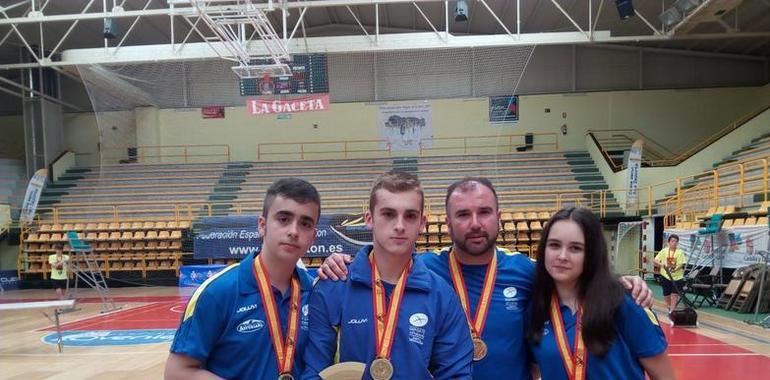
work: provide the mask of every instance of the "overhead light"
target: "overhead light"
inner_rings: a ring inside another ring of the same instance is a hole
[[[682,20],[682,16],[680,12],[675,8],[669,8],[657,17],[665,27],[668,28],[673,26]]]
[[[118,33],[116,20],[112,18],[105,18],[103,21],[103,38],[108,39],[113,39],[117,38]]]
[[[678,0],[674,3],[674,7],[681,13],[688,13],[699,6],[702,2],[699,0]]]
[[[619,17],[623,20],[630,18],[635,16],[635,12],[634,7],[631,0],[615,0],[616,6],[618,11]]]
[[[468,20],[469,9],[466,0],[457,0],[456,4],[455,13],[455,21],[459,22],[463,22]]]

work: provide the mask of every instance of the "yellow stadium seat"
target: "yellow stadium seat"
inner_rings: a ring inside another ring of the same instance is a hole
[[[530,229],[533,231],[541,231],[543,228],[540,222],[541,221],[535,220],[530,222]]]
[[[517,221],[521,221],[526,219],[525,214],[522,212],[515,212],[514,214],[513,212],[512,220]]]
[[[768,217],[766,216],[762,217],[758,217],[757,220],[756,225],[764,226],[768,226]]]
[[[527,224],[527,223],[522,221],[517,223],[516,226],[517,231],[521,232],[530,230],[528,225]]]
[[[139,230],[143,228],[143,223],[141,222],[133,222],[131,226],[131,229],[134,230]]]
[[[156,223],[155,221],[155,226],[154,228],[159,230],[166,229],[167,227],[167,222],[163,221],[157,221]]]
[[[52,229],[52,225],[50,224],[41,224],[39,230],[38,228],[38,232],[50,232]]]
[[[770,206],[770,201],[765,201],[761,203],[761,205],[751,214],[758,215],[767,215],[767,211]]]
[[[146,239],[150,240],[154,240],[158,238],[158,232],[155,230],[149,230],[151,231],[147,231],[145,238]]]
[[[755,217],[747,217],[744,224],[748,226],[749,225],[756,225],[757,223],[757,218]]]
[[[512,213],[508,212],[504,212],[502,213],[501,214],[501,220],[504,221],[508,221],[513,219],[513,217]]]
[[[171,232],[170,238],[173,239],[181,239],[182,237],[182,232],[179,230],[175,230]]]
[[[514,222],[505,222],[503,226],[503,230],[507,232],[514,231],[515,231],[515,226]]]
[[[98,226],[97,223],[87,223],[85,229],[87,231],[96,231]]]
[[[110,233],[109,239],[112,240],[120,240],[121,236],[121,233],[118,231],[114,231]]]
[[[96,230],[99,231],[107,231],[109,228],[109,224],[107,223],[98,223]]]

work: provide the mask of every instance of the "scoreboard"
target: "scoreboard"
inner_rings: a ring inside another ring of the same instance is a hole
[[[247,96],[297,94],[329,93],[327,69],[327,56],[324,54],[297,54],[292,56],[292,61],[286,62],[290,67],[292,72],[292,76],[271,77],[240,79],[240,96]],[[254,64],[260,64],[259,61]]]

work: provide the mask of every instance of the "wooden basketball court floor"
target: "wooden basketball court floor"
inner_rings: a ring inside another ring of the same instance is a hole
[[[36,380],[41,379],[161,379],[170,342],[191,290],[172,287],[112,288],[112,295],[121,309],[115,312],[101,313],[101,303],[90,290],[79,292],[78,310],[62,314],[61,323],[65,345],[62,353],[57,352],[54,324],[38,310],[0,311],[0,379]],[[698,328],[671,327],[664,315],[660,321],[669,341],[669,351],[679,380],[710,379],[770,379],[770,330],[702,312],[699,314],[700,324]],[[16,290],[0,294],[0,303],[51,300],[55,295],[52,290]]]

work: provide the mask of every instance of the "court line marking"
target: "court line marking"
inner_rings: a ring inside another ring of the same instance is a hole
[[[716,330],[720,331],[729,335],[737,335],[744,338],[757,342],[761,344],[770,345],[770,340],[754,335],[749,335],[741,330],[725,327],[718,324],[714,324],[707,321],[699,320],[697,324]],[[691,331],[698,335],[710,338],[719,341],[723,340],[716,338],[703,334],[697,333],[697,327],[690,327],[684,329],[687,331]],[[667,312],[664,311],[657,306],[653,308],[656,314],[660,314],[667,315]],[[681,328],[680,326],[675,328]]]
[[[123,314],[124,317],[132,317],[135,315],[142,314],[146,312],[155,311],[155,309],[162,309],[158,306],[168,306],[163,304],[152,303],[128,310],[125,310]],[[114,322],[115,320],[110,321],[109,319],[99,319],[105,315],[100,315],[96,316],[93,316],[93,321],[84,320],[81,324],[77,325],[77,329],[83,329],[87,327],[96,326],[100,325],[106,322]],[[61,327],[66,329],[70,322]],[[71,331],[69,330],[62,330],[65,331]],[[111,315],[117,315],[116,313]]]
[[[134,351],[112,352],[103,352],[81,353],[31,353],[27,354],[21,353],[0,353],[0,357],[46,357],[50,356],[55,357],[59,357],[74,356],[72,357],[109,356],[121,355],[125,356],[137,354],[151,354],[155,355],[160,354],[166,354],[170,352],[167,350],[160,350],[156,351]]]
[[[103,322],[100,318],[107,316],[112,316],[120,314],[131,316],[135,313],[143,311],[143,309],[150,309],[158,307],[160,303],[149,303],[147,304],[137,305],[105,313],[101,313],[97,315],[84,316],[84,317],[61,324],[63,329],[68,325],[72,326],[73,325],[83,323],[82,327],[97,325]],[[41,328],[30,331],[31,332],[49,332],[48,330],[56,327],[52,324]],[[62,330],[66,332],[70,330]],[[90,321],[92,319],[95,321]]]

